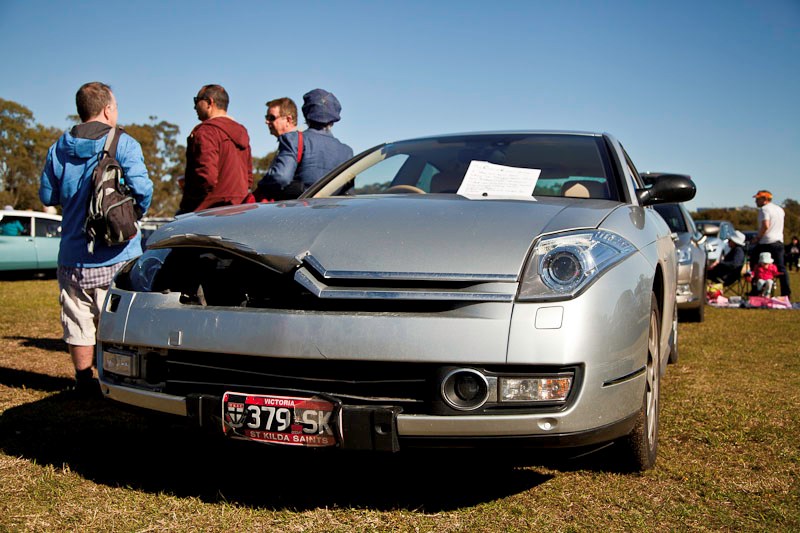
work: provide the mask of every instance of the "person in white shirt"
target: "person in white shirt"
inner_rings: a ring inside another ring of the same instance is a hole
[[[783,209],[772,202],[773,194],[767,190],[759,190],[754,196],[758,211],[758,229],[756,254],[769,252],[778,270],[782,296],[791,297],[791,290],[789,284],[789,275],[785,265],[784,256],[785,249],[783,243],[784,221],[785,214]]]

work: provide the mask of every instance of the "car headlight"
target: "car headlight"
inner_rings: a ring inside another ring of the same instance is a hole
[[[154,281],[156,276],[162,267],[167,256],[171,250],[169,249],[152,249],[144,252],[145,253],[135,260],[129,273],[130,286],[131,290],[138,292],[152,292]]]
[[[634,253],[635,248],[629,241],[614,233],[603,230],[592,230],[544,237],[535,246],[524,272],[518,297],[520,301],[567,299],[575,297],[612,266]]]
[[[686,246],[684,247],[676,248],[676,257],[679,264],[687,264],[692,262],[692,252],[690,247]]]

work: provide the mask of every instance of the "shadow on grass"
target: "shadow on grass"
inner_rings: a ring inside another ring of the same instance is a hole
[[[43,350],[63,353],[68,351],[66,343],[61,338],[47,338],[18,336],[5,336],[3,339],[21,341],[22,347],[31,347]]]
[[[107,400],[81,400],[63,392],[41,400],[10,408],[0,415],[0,448],[4,453],[60,468],[65,465],[71,470],[97,483],[183,497],[197,497],[208,502],[223,501],[260,508],[305,510],[329,507],[364,507],[382,510],[404,509],[425,512],[437,512],[467,507],[526,491],[548,481],[553,476],[520,467],[504,455],[485,451],[440,450],[408,451],[393,454],[323,450],[295,450],[227,440],[169,417],[154,416],[124,409]],[[4,382],[29,381],[31,377],[17,376],[6,371],[1,375]]]
[[[17,388],[22,388],[22,387],[50,392],[66,390],[75,381],[71,378],[59,377],[33,372],[0,367],[0,385]]]
[[[38,280],[36,279],[47,280],[56,279],[57,277],[55,269],[42,271],[34,270],[8,271],[0,271],[0,281]]]

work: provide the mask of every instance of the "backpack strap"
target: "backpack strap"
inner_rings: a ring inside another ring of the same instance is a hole
[[[298,146],[297,161],[298,165],[301,162],[303,153],[303,135],[302,131],[298,130]]]
[[[106,152],[116,158],[118,145],[123,129],[119,127],[116,127],[111,130],[106,140],[105,149]]]
[[[103,150],[98,155],[98,165],[101,160],[113,154],[115,158],[116,155],[119,139],[122,129],[118,127],[113,127],[107,135]],[[99,175],[94,177],[99,178]]]

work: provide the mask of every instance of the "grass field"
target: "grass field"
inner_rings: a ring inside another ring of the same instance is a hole
[[[64,391],[71,384],[71,365],[60,334],[56,281],[51,280],[0,280],[0,518],[0,531],[445,531],[800,531],[800,312],[708,308],[705,323],[679,325],[680,361],[670,366],[662,385],[660,452],[656,468],[641,475],[613,473],[603,451],[578,460],[560,461],[530,451],[510,455],[463,451],[401,453],[394,455],[347,453],[310,453],[225,442],[172,420],[121,410],[109,401],[76,400]],[[800,275],[793,274],[793,294],[800,295]]]

